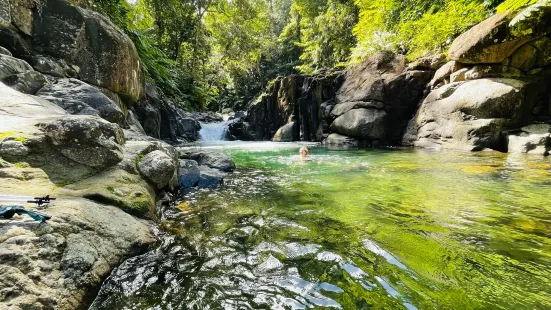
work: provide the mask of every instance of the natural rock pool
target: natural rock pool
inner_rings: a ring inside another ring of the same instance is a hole
[[[127,261],[107,280],[91,309],[304,309],[308,308],[377,309],[542,309],[551,307],[551,204],[548,199],[551,188],[551,159],[537,156],[518,156],[496,153],[467,153],[401,149],[365,150],[331,150],[321,147],[311,147],[312,161],[303,163],[297,156],[298,146],[294,144],[253,143],[245,144],[229,143],[221,148],[236,161],[238,168],[219,190],[199,190],[183,194],[178,205],[165,211],[160,245],[155,250]]]

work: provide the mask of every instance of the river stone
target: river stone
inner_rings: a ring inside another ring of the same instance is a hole
[[[39,124],[39,126],[50,139],[55,148],[68,158],[82,164],[93,167],[103,168],[115,165],[123,159],[124,134],[118,125],[106,121],[100,118],[92,116],[65,116],[56,120]]]
[[[298,141],[299,139],[298,125],[294,122],[291,122],[281,127],[276,133],[273,138],[273,141],[278,142],[287,142]]]
[[[472,81],[449,84],[430,93],[422,104],[414,118],[410,121],[402,142],[405,145],[412,145],[420,147],[431,147],[477,151],[488,149],[503,150],[501,133],[505,128],[517,126],[525,119],[530,112],[530,103],[526,102],[524,95],[527,84],[518,80],[508,79],[481,79]]]
[[[28,155],[30,149],[26,147],[23,143],[23,142],[15,140],[4,140],[4,141],[0,143],[0,156],[3,156],[7,158],[13,158],[20,157]]]
[[[81,115],[97,115],[113,123],[123,124],[125,117],[123,112],[120,107],[106,96],[98,89],[94,87],[76,79],[57,79],[54,83],[48,84],[41,89],[37,94],[39,96],[56,104],[72,114]]]
[[[199,166],[200,175],[199,177],[198,186],[201,188],[211,188],[219,186],[222,182],[226,174],[216,169],[212,169],[212,168],[205,166]]]
[[[520,135],[507,135],[508,145],[508,153],[523,153],[539,155],[548,156],[551,149],[551,133],[537,134],[528,134],[524,133]]]
[[[194,160],[201,166],[205,166],[226,172],[234,171],[236,167],[235,164],[231,158],[225,155],[217,153],[206,151],[196,151],[190,153],[190,159]]]
[[[197,162],[193,160],[186,160],[182,159],[180,160],[178,177],[179,183],[182,188],[190,188],[195,186],[198,184],[200,177],[200,171],[199,166]]]
[[[327,139],[325,140],[325,144],[331,146],[346,146],[355,147],[359,146],[359,141],[353,138],[333,133],[329,135]]]
[[[385,111],[372,109],[353,109],[338,118],[331,124],[331,131],[343,135],[362,140],[384,140],[386,133],[385,127],[386,125],[386,117],[387,115]]]
[[[10,26],[11,22],[11,16],[9,0],[0,0],[0,29],[8,28]]]
[[[4,80],[5,78],[16,74],[23,73],[29,71],[33,71],[32,67],[28,63],[23,60],[19,59],[6,55],[0,54],[0,80]]]
[[[336,118],[344,114],[353,109],[366,108],[378,109],[382,109],[384,108],[384,104],[383,102],[375,101],[370,101],[366,102],[348,102],[340,103],[335,105],[331,112],[331,117]]]
[[[45,85],[49,83],[46,77],[39,72],[35,71],[26,71],[28,72],[21,73],[7,77],[2,81],[7,85],[20,92],[33,95],[37,93]]]
[[[137,101],[143,90],[143,79],[139,56],[130,38],[119,29],[107,18],[98,13],[74,6],[63,0],[45,0],[40,17],[34,20],[33,31],[33,43],[47,54],[63,59],[72,64],[77,65],[81,70],[78,74],[83,81],[106,88],[119,94],[133,102]]]
[[[5,48],[0,46],[0,55],[3,55],[12,56],[12,54],[9,50]]]
[[[510,13],[501,13],[493,16],[487,19],[465,32],[455,39],[450,48],[448,54],[451,59],[463,63],[470,63],[474,64],[485,63],[500,63],[513,54],[519,47],[523,45],[531,39],[530,37],[513,37],[509,35],[508,25],[511,19]]]
[[[177,167],[176,167],[172,158],[168,155],[160,150],[156,150],[147,154],[139,160],[138,164],[138,168],[141,174],[148,180],[156,185],[157,189],[161,189],[165,187],[169,184],[175,173]]]

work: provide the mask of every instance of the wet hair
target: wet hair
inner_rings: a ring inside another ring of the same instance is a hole
[[[304,146],[300,148],[299,153],[302,154],[303,150],[306,154],[307,156],[309,152],[308,148],[307,148]]]

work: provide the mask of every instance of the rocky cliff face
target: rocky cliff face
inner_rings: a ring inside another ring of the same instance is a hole
[[[234,123],[230,128],[230,133],[236,138],[259,140],[294,141],[321,141],[329,139],[332,144],[340,135],[349,137],[348,141],[354,144],[375,144],[384,145],[395,144],[401,139],[401,134],[414,113],[418,102],[422,98],[426,83],[431,79],[434,71],[429,68],[414,68],[406,71],[404,56],[387,52],[383,52],[372,56],[361,64],[341,73],[308,77],[300,76],[292,76],[278,79],[258,101],[252,105],[243,121]],[[330,133],[336,134],[328,137]]]
[[[323,128],[327,126],[324,114],[327,103],[335,97],[335,91],[342,81],[342,75],[338,74],[311,76],[304,76],[294,75],[277,79],[268,88],[267,92],[263,95],[251,106],[245,119],[234,123],[230,127],[230,134],[234,139],[257,140],[270,140],[275,136],[277,141],[321,141],[323,137]]]
[[[495,15],[460,36],[453,42],[447,57],[443,55],[423,58],[406,66],[404,57],[387,52],[374,55],[362,63],[352,67],[335,78],[294,76],[278,79],[258,101],[250,107],[247,117],[231,126],[230,133],[237,139],[288,141],[324,141],[328,144],[373,145],[398,145],[457,149],[474,151],[488,149],[517,152],[548,154],[551,149],[548,136],[551,132],[547,129],[551,121],[551,92],[548,88],[551,81],[551,6],[546,2],[540,2],[522,11]],[[308,80],[321,80],[325,81],[314,88],[304,87]]]
[[[156,200],[161,194],[178,186],[179,157],[175,148],[157,138],[196,140],[200,126],[197,120],[189,118],[151,85],[145,85],[138,55],[132,41],[106,18],[87,9],[91,1],[48,0],[44,1],[0,0],[0,185],[3,194],[42,196],[48,194],[59,198],[42,212],[54,216],[47,223],[39,224],[29,218],[17,216],[10,220],[0,219],[0,309],[82,309],[88,306],[104,278],[125,258],[138,254],[155,241],[149,227],[155,215]]]
[[[551,40],[551,5],[540,3],[517,13],[498,14],[477,25],[456,39],[449,50],[450,61],[438,70],[430,84],[432,91],[422,103],[417,113],[410,123],[403,139],[403,144],[425,147],[449,148],[475,151],[486,149],[509,151],[536,152],[540,154],[548,154],[549,146],[547,139],[540,135],[549,134],[549,125],[551,118],[550,99],[551,93],[548,88],[551,78]],[[540,124],[548,129],[538,133],[522,130],[531,124]],[[509,141],[515,141],[509,147]],[[520,147],[519,143],[524,143],[524,147]]]
[[[156,138],[160,138],[172,141],[182,140],[191,141],[198,139],[199,123],[191,119],[179,108],[152,85],[146,85],[137,51],[129,37],[104,16],[90,10],[91,1],[46,0],[42,1],[12,0],[1,0],[0,18],[0,81],[26,94],[37,95],[53,102],[74,115],[97,115],[124,128],[132,128]]]

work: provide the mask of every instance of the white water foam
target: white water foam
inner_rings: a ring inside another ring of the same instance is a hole
[[[215,141],[222,141],[226,140],[226,136],[228,127],[230,123],[228,120],[223,122],[209,123],[201,123],[200,137],[200,141],[210,142]]]

